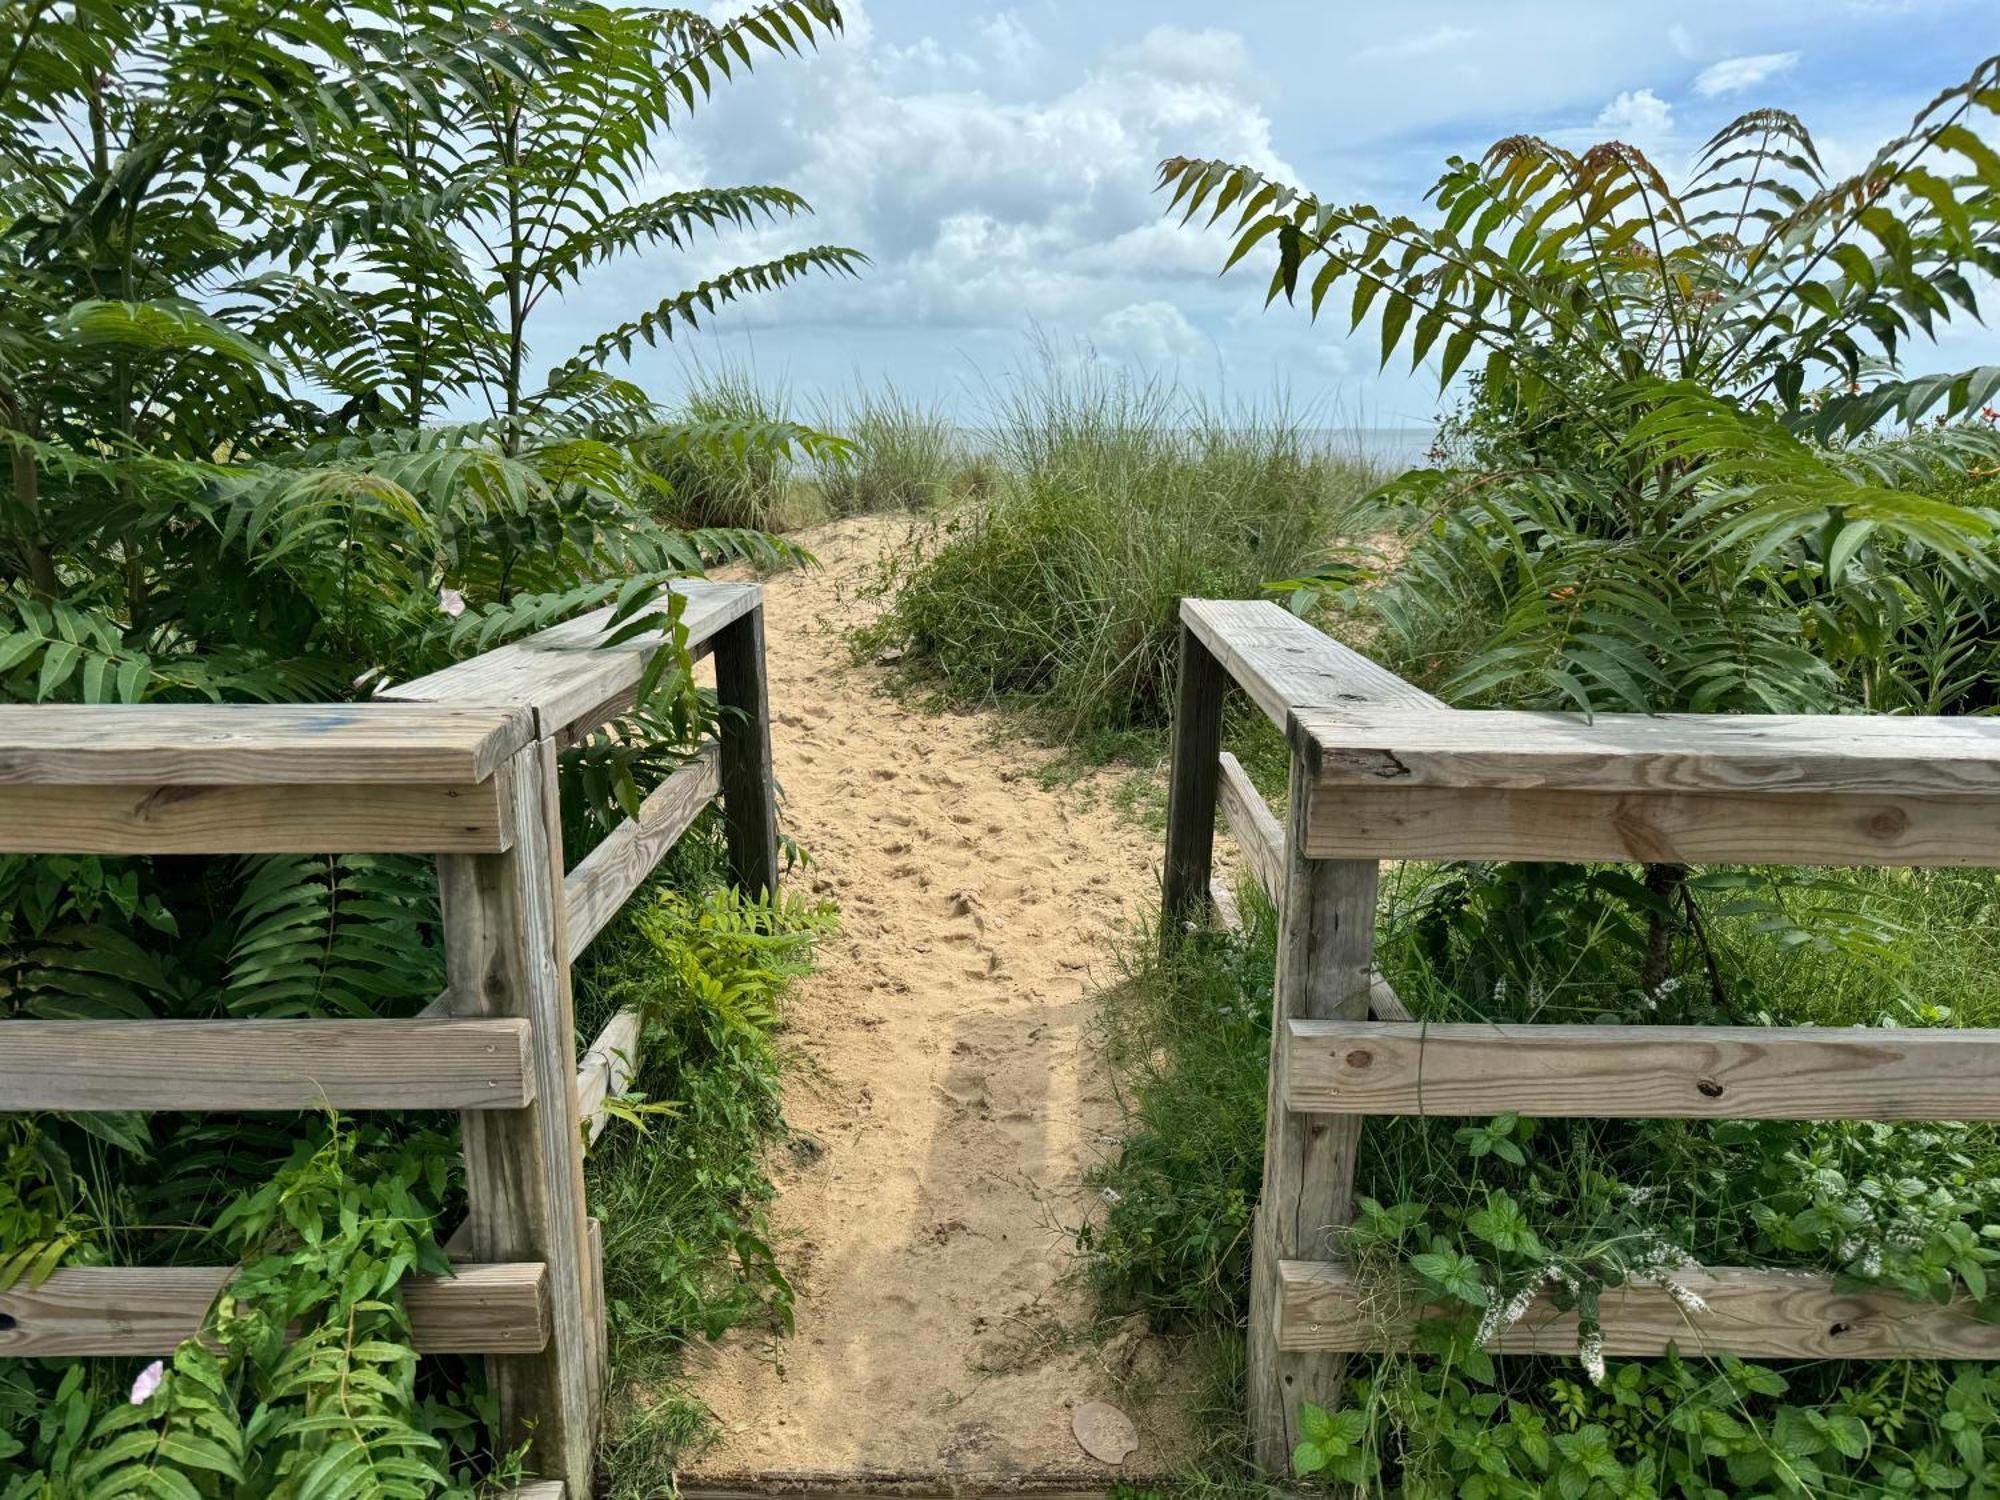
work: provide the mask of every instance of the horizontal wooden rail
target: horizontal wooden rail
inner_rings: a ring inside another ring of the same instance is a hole
[[[635,1009],[619,1010],[600,1032],[584,1056],[577,1077],[579,1111],[588,1141],[594,1144],[608,1122],[607,1100],[623,1093],[637,1065],[642,1029],[642,1015]]]
[[[1219,758],[1218,799],[1227,825],[1248,867],[1269,899],[1276,905],[1282,898],[1284,856],[1282,829],[1235,756],[1224,751]]]
[[[496,779],[473,783],[188,785],[184,784],[58,784],[0,783],[0,853],[146,854],[503,852],[509,845]]]
[[[1298,724],[1317,750],[1316,778],[1321,785],[1415,786],[1591,792],[1823,793],[1881,797],[2000,797],[2000,719],[1974,717],[1717,715],[1595,715],[1497,711],[1416,711],[1392,707],[1345,713],[1309,707],[1298,710]]]
[[[573,962],[637,889],[720,790],[719,750],[710,743],[645,798],[636,817],[626,820],[585,857],[565,879],[570,954]]]
[[[462,704],[368,703],[308,705],[0,705],[0,783],[105,785],[218,786],[257,784],[465,784],[484,780],[532,737],[533,717],[523,709]]]
[[[1863,1358],[2000,1359],[2000,1325],[1978,1322],[1971,1301],[1943,1305],[1912,1300],[1894,1291],[1835,1291],[1832,1279],[1811,1273],[1749,1268],[1701,1268],[1676,1272],[1674,1280],[1707,1308],[1691,1312],[1659,1285],[1641,1284],[1604,1289],[1600,1310],[1605,1355],[1630,1358],[1658,1356],[1671,1345],[1690,1355],[1728,1354],[1755,1359]],[[1413,1302],[1387,1308],[1339,1265],[1286,1260],[1280,1267],[1277,1317],[1282,1350],[1331,1353],[1385,1352],[1409,1347],[1424,1309]],[[1537,1298],[1520,1321],[1496,1335],[1490,1347],[1495,1353],[1575,1355],[1580,1335],[1576,1313],[1559,1311],[1545,1294]]]
[[[447,1019],[429,1020],[206,1020],[0,1021],[0,1111],[419,1109],[503,1110],[523,1108],[536,1096],[528,1059],[529,1024],[521,1019]]]
[[[611,610],[609,606],[421,678],[389,688],[381,698],[405,702],[502,703],[530,707],[536,715],[539,736],[565,740],[585,734],[631,706],[633,692],[665,637],[651,631],[609,647],[603,645]],[[758,608],[761,596],[758,586],[689,578],[672,583],[670,592],[682,601],[679,625],[692,655],[703,655],[726,627]]]
[[[1679,793],[1629,794],[1436,788],[1322,786],[1311,792],[1307,854],[1316,859],[1390,858],[1698,863],[1770,863],[1805,866],[1974,866],[2000,864],[1987,811],[1966,800],[1789,794],[1707,795]]]
[[[1289,731],[1293,711],[1301,706],[1361,704],[1444,710],[1442,702],[1271,602],[1183,599],[1180,619],[1278,728]]]
[[[1283,1066],[1287,1107],[1309,1114],[1478,1116],[1505,1113],[1544,1117],[1761,1119],[2000,1120],[2000,1029],[1927,1029],[1440,1024],[1296,1020],[1288,1023]]]
[[[1498,712],[1416,712],[1394,707],[1344,711],[1301,706],[1293,729],[1312,766],[1307,852],[1314,858],[1378,857],[1914,865],[2000,864],[1990,827],[2000,803],[2000,720],[1964,718],[1721,716],[1576,716]]]
[[[168,1354],[183,1341],[198,1334],[216,1297],[237,1273],[234,1267],[130,1268],[80,1267],[60,1269],[37,1287],[19,1283],[0,1293],[0,1357],[71,1357]],[[421,1353],[528,1353],[547,1347],[550,1329],[545,1266],[536,1263],[460,1266],[453,1277],[412,1277],[402,1287],[415,1347]]]

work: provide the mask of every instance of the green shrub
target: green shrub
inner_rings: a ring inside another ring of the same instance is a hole
[[[941,410],[920,405],[890,389],[880,394],[862,393],[839,420],[830,413],[820,425],[844,434],[853,444],[853,454],[844,461],[836,455],[815,465],[815,478],[821,500],[834,517],[905,511],[934,512],[966,487],[967,456],[955,427]]]
[[[1161,165],[1173,212],[1235,222],[1227,263],[1271,261],[1266,294],[1378,326],[1381,358],[1435,359],[1443,390],[1461,369],[1479,372],[1453,466],[1411,472],[1386,489],[1410,521],[1411,556],[1382,589],[1389,619],[1435,641],[1418,654],[1449,703],[1658,711],[1831,712],[1842,700],[1829,649],[1886,655],[1909,602],[1898,585],[1914,554],[1942,560],[1985,599],[2000,585],[1993,562],[2000,515],[1965,483],[2000,466],[2000,435],[1986,415],[2000,384],[2000,366],[1945,373],[1902,364],[1919,337],[1937,339],[1954,315],[1977,315],[1965,278],[2000,250],[2000,196],[1992,188],[2000,55],[1936,97],[1850,177],[1829,178],[1807,127],[1786,110],[1754,109],[1723,126],[1672,182],[1635,146],[1612,140],[1578,151],[1523,132],[1496,141],[1480,159],[1449,158],[1419,219],[1318,197],[1228,163],[1175,158]],[[1880,707],[1936,701],[1938,684],[1923,670],[1911,691],[1877,694]],[[1951,608],[1961,645],[1985,622]]]
[[[1328,542],[1348,504],[1370,483],[1365,470],[1315,448],[1310,430],[1294,416],[1232,415],[1199,407],[1170,388],[1052,372],[1018,388],[1003,410],[992,453],[1001,475],[990,493],[939,520],[924,553],[887,582],[896,591],[892,608],[862,635],[863,649],[900,649],[909,665],[962,701],[1031,698],[1051,732],[1069,737],[1166,722],[1176,666],[1180,598],[1257,596],[1266,582],[1296,572]]]
[[[680,188],[650,197],[632,170],[721,83],[840,29],[835,6],[781,0],[712,23],[685,11],[495,4],[273,7],[240,0],[89,0],[57,9],[0,0],[6,83],[0,94],[0,367],[0,702],[115,705],[355,700],[604,603],[626,618],[661,584],[721,557],[783,558],[767,536],[661,526],[637,449],[677,441],[618,362],[758,291],[861,265],[858,252],[824,245],[725,270],[678,291],[671,262],[696,233],[762,229],[808,210],[787,188]],[[0,1360],[0,1497],[469,1497],[521,1470],[493,1448],[483,1362],[414,1354],[396,1287],[413,1269],[444,1269],[432,1226],[463,1209],[452,1118],[385,1111],[365,1123],[172,1111],[138,1114],[0,1114],[0,1286],[38,1282],[65,1264],[234,1265],[241,1269],[193,1339],[132,1391],[136,1361]],[[413,856],[0,857],[0,1031],[13,1019],[407,1016],[444,986],[435,868]],[[640,798],[708,718],[681,652],[662,649],[632,711],[562,759],[575,835]],[[571,353],[536,342],[545,310],[583,273],[646,254],[646,294]],[[753,436],[811,450],[817,435],[767,422]]]
[[[1596,1331],[1601,1289],[1633,1280],[1668,1286],[1688,1263],[1799,1267],[1927,1301],[1965,1295],[2000,1315],[2000,1130],[1990,1124],[1659,1120],[1531,1120],[1397,1117],[1369,1121],[1357,1169],[1357,1219],[1341,1246],[1374,1302],[1431,1308],[1411,1354],[1358,1360],[1306,1463],[1316,1472],[1405,1495],[1864,1494],[1974,1487],[2000,1477],[2000,1432],[1988,1414],[1998,1392],[1988,1371],[1937,1363],[1813,1362],[1780,1370],[1725,1361],[1606,1361]],[[1646,986],[1649,893],[1626,869],[1407,865],[1389,884],[1377,956],[1407,1005],[1423,1020],[1985,1026],[1993,1022],[2000,975],[2000,878],[1986,871],[1781,872],[1712,868],[1689,878],[1704,923],[1677,931],[1668,978]],[[1246,1310],[1249,1212],[1260,1180],[1273,940],[1269,912],[1250,902],[1247,934],[1200,934],[1165,960],[1135,940],[1125,981],[1104,997],[1103,1024],[1129,1122],[1120,1156],[1099,1174],[1108,1207],[1079,1237],[1102,1295],[1172,1326],[1233,1327]],[[1584,1338],[1571,1358],[1489,1357],[1481,1343],[1527,1293],[1549,1286],[1580,1314]],[[1602,1488],[1569,1488],[1587,1449]]]

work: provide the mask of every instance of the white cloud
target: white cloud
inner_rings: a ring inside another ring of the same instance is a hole
[[[1448,24],[1439,24],[1409,36],[1363,46],[1352,53],[1353,62],[1362,63],[1402,60],[1429,56],[1455,49],[1476,37],[1477,33],[1469,28]]]
[[[1103,352],[1149,368],[1176,364],[1204,353],[1207,343],[1175,303],[1157,300],[1127,305],[1098,319],[1093,329],[1093,343]]]
[[[1004,71],[1021,72],[1029,68],[1041,54],[1041,44],[1015,11],[1008,10],[990,16],[979,25],[978,34],[993,59]]]
[[[1799,62],[1801,55],[1797,50],[1729,58],[1710,65],[1699,73],[1693,84],[1695,92],[1705,98],[1743,91],[1789,71]]]
[[[900,331],[920,327],[1019,334],[1032,320],[1083,333],[1123,356],[1157,362],[1202,352],[1193,311],[1255,296],[1248,284],[1216,282],[1226,242],[1167,221],[1154,187],[1161,158],[1182,153],[1240,160],[1290,180],[1297,175],[1275,152],[1272,123],[1242,38],[1231,32],[1159,26],[1105,53],[1071,86],[1034,99],[1006,99],[936,74],[928,87],[910,78],[909,53],[879,40],[866,10],[849,4],[847,35],[787,79],[786,108],[758,108],[749,88],[726,94],[686,132],[735,179],[794,183],[813,200],[815,221],[722,238],[711,265],[735,264],[816,238],[856,245],[875,262],[858,283],[753,301],[730,310],[731,329],[832,322]],[[979,31],[989,45],[1026,35],[1009,12]],[[691,180],[723,180],[699,157],[675,174]]]
[[[1598,127],[1640,137],[1657,137],[1670,133],[1672,126],[1672,106],[1649,89],[1622,91],[1600,111],[1595,122]]]
[[[1728,113],[1752,84],[1806,65],[1790,51],[1812,34],[1825,106],[1809,114],[1831,172],[1856,166],[1922,102],[1909,76],[1937,86],[1960,73],[1976,0],[1686,0],[1667,13],[1597,0],[1534,0],[1532,25],[1496,25],[1493,0],[1434,0],[1417,15],[1383,6],[1302,7],[1293,0],[1243,0],[1204,11],[1208,24],[1156,24],[1171,8],[1140,0],[987,0],[951,5],[842,0],[847,32],[801,61],[763,60],[666,140],[645,191],[736,181],[785,183],[812,198],[817,218],[602,267],[552,309],[539,347],[558,359],[586,335],[717,269],[818,241],[857,245],[874,259],[860,281],[822,282],[731,306],[700,338],[783,370],[796,390],[843,390],[857,376],[975,401],[978,379],[1019,357],[1030,324],[1071,345],[1094,340],[1106,358],[1181,357],[1186,378],[1229,383],[1253,398],[1288,380],[1318,392],[1342,372],[1372,406],[1423,417],[1436,393],[1396,369],[1378,376],[1371,328],[1347,340],[1344,316],[1310,324],[1297,309],[1263,307],[1259,257],[1218,280],[1227,239],[1166,220],[1153,186],[1160,158],[1181,153],[1243,160],[1332,197],[1427,216],[1421,197],[1449,153],[1476,155],[1494,138],[1533,129],[1576,149],[1613,135],[1656,155],[1668,171],[1719,111],[1693,84],[1697,71]],[[669,390],[675,353],[640,353],[634,376]],[[1893,79],[1865,66],[1884,47],[1910,48]],[[702,0],[711,9],[737,11],[747,0]]]
[[[1239,33],[1215,28],[1193,30],[1169,24],[1154,26],[1135,44],[1119,48],[1111,54],[1110,63],[1118,69],[1182,83],[1202,83],[1241,87],[1249,82],[1253,71],[1245,42]]]

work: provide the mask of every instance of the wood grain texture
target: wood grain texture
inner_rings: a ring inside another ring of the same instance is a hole
[[[529,739],[533,719],[522,710],[464,705],[365,703],[322,705],[0,705],[0,784],[215,786],[253,784],[471,783],[482,780]]]
[[[1177,943],[1185,929],[1207,916],[1212,871],[1223,705],[1228,680],[1221,662],[1185,624],[1180,633],[1162,889],[1161,944],[1166,948]]]
[[[1243,925],[1242,915],[1234,890],[1218,876],[1211,876],[1209,886],[1209,903],[1216,927],[1226,931],[1239,931]]]
[[[1974,717],[1687,715],[1599,715],[1589,720],[1573,714],[1487,711],[1430,712],[1374,708],[1361,711],[1300,710],[1297,721],[1319,750],[1318,780],[1323,786],[1417,786],[1612,792],[1821,793],[1890,797],[1986,797],[2000,810],[2000,719]]]
[[[1783,1028],[1747,1026],[1421,1024],[1296,1019],[1286,1026],[1285,1097],[1290,1109],[1321,1114],[1475,1116],[1505,1113],[1542,1117],[1763,1119],[2000,1120],[2000,1029]]]
[[[1835,1292],[1832,1279],[1815,1274],[1755,1268],[1704,1268],[1677,1273],[1676,1281],[1707,1304],[1706,1312],[1690,1312],[1656,1284],[1605,1289],[1600,1304],[1605,1354],[1614,1357],[1659,1356],[1671,1343],[1688,1355],[1731,1355],[1759,1359],[2000,1359],[2000,1325],[1978,1322],[1971,1302],[1949,1305],[1915,1302],[1894,1292]],[[1280,1269],[1282,1344],[1297,1351],[1371,1352],[1407,1348],[1423,1309],[1413,1303],[1391,1308],[1364,1294],[1345,1268],[1327,1263],[1288,1262]],[[1574,1355],[1578,1346],[1577,1315],[1558,1311],[1545,1294],[1489,1347],[1497,1353]]]
[[[1720,794],[1535,791],[1317,784],[1311,789],[1306,848],[1314,858],[1453,858],[1536,861],[1625,861],[1649,863],[1779,863],[1796,865],[2000,866],[2000,813],[1959,798],[1892,798],[1800,793]]]
[[[1325,1405],[1338,1397],[1343,1368],[1338,1357],[1284,1350],[1278,1345],[1278,1266],[1285,1260],[1324,1258],[1336,1230],[1349,1221],[1361,1119],[1303,1115],[1287,1110],[1282,1080],[1284,1022],[1365,1018],[1370,1007],[1378,868],[1374,860],[1332,862],[1307,859],[1302,851],[1308,769],[1304,756],[1293,755],[1277,965],[1264,1169],[1253,1244],[1247,1380],[1253,1458],[1270,1475],[1288,1474],[1290,1454],[1302,1436],[1298,1410],[1307,1400]]]
[[[552,1338],[539,1354],[494,1356],[487,1369],[500,1409],[501,1441],[510,1448],[533,1437],[531,1462],[543,1477],[561,1477],[581,1500],[589,1497],[600,1388],[592,1319],[600,1305],[588,1254],[573,1018],[559,845],[553,840],[555,746],[545,739],[519,753],[495,777],[511,784],[513,846],[503,855],[447,856],[438,861],[449,985],[454,1013],[522,1019],[530,1023],[529,1054],[537,1101],[524,1110],[462,1115],[468,1204],[463,1243],[470,1258],[483,1262],[542,1261],[549,1269]]]
[[[1220,754],[1218,794],[1225,821],[1250,870],[1274,904],[1280,900],[1284,875],[1283,830],[1233,753]]]
[[[587,1141],[595,1143],[608,1121],[606,1100],[624,1092],[638,1061],[643,1018],[636,1009],[627,1008],[617,1012],[598,1034],[580,1062],[576,1080],[579,1110]]]
[[[714,636],[720,758],[719,769],[728,855],[733,882],[747,894],[777,893],[779,876],[776,794],[772,763],[762,607],[755,602]]]
[[[447,1020],[200,1020],[0,1021],[0,1112],[33,1111],[413,1109],[510,1110],[525,1107],[535,1096],[535,1077],[528,1064],[528,1026],[511,1019]]]
[[[506,1492],[500,1500],[566,1500],[568,1492],[566,1486],[558,1480],[531,1483]]]
[[[383,699],[405,702],[449,702],[515,705],[534,710],[540,736],[553,736],[572,727],[593,728],[624,709],[663,637],[655,631],[609,648],[602,645],[611,610],[608,606],[416,680],[398,685],[379,696]],[[670,591],[684,601],[681,622],[692,654],[703,654],[719,631],[757,607],[762,593],[756,585],[691,579],[675,581]]]
[[[200,853],[491,852],[506,848],[506,831],[493,780],[470,784],[344,785],[250,785],[0,784],[0,853],[157,854]]]
[[[631,896],[720,790],[717,746],[708,745],[652,792],[642,803],[638,815],[617,827],[564,878],[571,958],[581,953]]]
[[[233,1267],[132,1268],[81,1267],[61,1269],[35,1288],[20,1283],[0,1293],[0,1316],[13,1321],[0,1329],[0,1357],[59,1358],[164,1355],[200,1331],[212,1303],[238,1271]],[[545,1347],[549,1336],[546,1271],[539,1263],[459,1266],[454,1277],[411,1277],[403,1287],[415,1348],[422,1353],[525,1353]]]
[[[1415,1019],[1389,982],[1377,971],[1371,978],[1370,995],[1370,1013],[1374,1020],[1389,1022],[1410,1022]]]
[[[1181,619],[1279,729],[1289,730],[1293,710],[1309,706],[1340,708],[1395,706],[1417,709],[1444,709],[1442,702],[1364,656],[1344,646],[1271,601],[1182,600]]]

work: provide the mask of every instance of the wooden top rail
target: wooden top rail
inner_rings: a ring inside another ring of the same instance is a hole
[[[1315,861],[1432,858],[1822,865],[2000,865],[2000,719],[1875,716],[1597,715],[1454,710],[1269,602],[1183,600],[1183,625],[1286,734],[1305,764],[1309,791],[1303,852]]]
[[[1280,729],[1289,731],[1292,714],[1301,707],[1447,709],[1443,702],[1271,602],[1182,599],[1181,621]]]
[[[325,852],[500,852],[508,846],[494,769],[529,742],[532,715],[508,706],[355,704],[351,705],[0,705],[0,852],[130,854]]]
[[[302,705],[0,705],[0,853],[161,854],[319,852],[500,853],[510,848],[509,819],[496,769],[540,736],[572,741],[625,709],[664,636],[654,631],[606,648],[608,607],[409,683],[365,703]],[[683,613],[676,625],[694,655],[712,650],[720,633],[758,612],[758,586],[691,579],[669,586]]]
[[[356,784],[463,784],[482,781],[531,738],[533,723],[526,710],[507,706],[397,704],[163,705],[0,705],[0,783],[40,785],[102,785],[215,786],[313,783]]]
[[[612,609],[608,606],[435,673],[388,689],[381,698],[401,702],[470,702],[521,705],[536,713],[540,736],[559,736],[573,728],[588,731],[630,706],[632,694],[665,637],[655,631],[607,647],[601,645]],[[711,649],[718,633],[759,608],[762,593],[757,585],[690,579],[674,581],[669,592],[684,601],[681,620],[690,653],[698,657]]]

